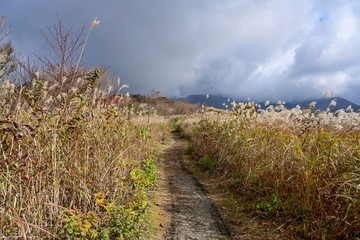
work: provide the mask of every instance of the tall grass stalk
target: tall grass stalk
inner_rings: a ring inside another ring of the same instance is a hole
[[[82,46],[78,60],[75,68],[75,72],[77,71],[83,54],[84,50],[88,40],[89,36],[91,32],[94,28],[95,27],[100,24],[100,21],[95,18],[90,25],[89,29],[84,42]]]
[[[310,239],[353,239],[360,236],[360,118],[359,113],[342,110],[332,114],[330,111],[315,113],[309,109],[285,109],[281,104],[277,106],[271,106],[263,110],[257,110],[254,103],[238,103],[232,112],[219,116],[208,113],[206,118],[199,122],[187,134],[191,137],[194,153],[199,156],[208,156],[214,159],[216,167],[213,171],[223,180],[229,183],[229,187],[242,195],[256,200],[257,212],[285,223],[291,223],[297,227],[298,234]],[[272,206],[274,196],[278,196],[276,206]]]
[[[58,98],[44,94],[47,90],[46,84],[40,84],[41,79],[35,79],[31,86],[17,89],[10,83],[0,84],[0,222],[0,237],[13,238],[20,236],[37,239],[55,238],[66,239],[131,239],[138,238],[143,234],[144,218],[148,203],[147,189],[153,186],[155,179],[153,169],[153,152],[155,148],[151,135],[151,129],[140,123],[128,120],[127,115],[122,108],[104,98],[105,94],[99,91],[93,91],[99,70],[96,69],[85,76],[85,81],[75,88],[72,94],[59,93]],[[145,127],[147,131],[146,140],[142,134]]]

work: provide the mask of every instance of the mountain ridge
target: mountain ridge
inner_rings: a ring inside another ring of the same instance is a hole
[[[289,109],[293,108],[297,105],[300,105],[302,109],[307,108],[311,102],[316,102],[315,109],[318,110],[326,110],[329,106],[331,101],[335,100],[337,105],[329,107],[331,111],[336,111],[340,109],[346,109],[350,104],[354,111],[360,111],[360,105],[350,101],[342,97],[330,97],[328,98],[320,98],[316,99],[299,101],[287,102],[285,103],[285,107]],[[193,104],[199,104],[213,107],[221,109],[226,109],[226,105],[231,109],[231,101],[242,102],[247,102],[247,100],[240,100],[219,95],[210,95],[208,98],[207,95],[197,94],[193,94],[187,96],[183,98],[179,98],[176,100],[181,100]],[[263,106],[265,102],[255,102]],[[270,102],[271,105],[276,105],[276,102]]]

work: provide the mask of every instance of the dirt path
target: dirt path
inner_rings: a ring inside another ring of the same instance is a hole
[[[156,201],[158,221],[161,227],[151,239],[158,240],[169,239],[179,240],[198,239],[243,240],[285,240],[289,239],[300,240],[301,238],[295,236],[295,232],[284,229],[291,226],[280,225],[270,220],[262,219],[249,210],[253,208],[253,203],[240,195],[235,196],[227,191],[225,186],[205,173],[199,173],[198,168],[190,159],[184,156],[185,149],[187,145],[187,141],[174,136],[171,144],[163,147],[163,156],[160,164],[158,196]],[[221,211],[216,208],[214,202],[220,207]],[[222,222],[221,218],[225,219],[226,225]],[[197,177],[196,179],[190,172],[194,173]]]
[[[182,157],[187,142],[174,136],[174,141],[168,148],[164,150],[164,155],[162,163],[163,167],[163,171],[160,186],[166,196],[162,198],[166,200],[163,202],[164,210],[163,216],[165,223],[167,218],[168,225],[165,224],[166,231],[163,238],[168,240],[172,239],[176,240],[201,239],[207,240],[216,239],[231,239],[228,230],[219,217],[218,212],[212,201],[204,191],[199,183],[185,168],[182,163]]]

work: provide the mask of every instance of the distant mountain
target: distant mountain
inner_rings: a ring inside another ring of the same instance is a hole
[[[187,97],[179,99],[193,104],[204,105],[214,107],[220,109],[225,109],[224,103],[229,105],[229,108],[231,108],[230,104],[234,99],[221,96],[211,95],[210,95],[208,99],[206,95],[188,95]]]
[[[354,111],[360,111],[360,106],[346,99],[339,97],[333,97],[331,98],[326,98],[311,100],[295,102],[287,103],[286,102],[285,107],[289,109],[293,108],[297,105],[300,105],[302,109],[307,108],[311,102],[316,101],[315,109],[326,110],[332,100],[336,100],[336,106],[329,107],[331,111],[336,111],[340,109],[346,109],[350,104]],[[205,105],[221,109],[225,109],[224,103],[228,105],[231,109],[231,103],[234,99],[222,96],[210,95],[209,98],[206,98],[206,95],[202,95],[190,95],[184,98],[178,99],[194,104]],[[264,102],[258,102],[263,106]],[[237,101],[245,101],[243,100],[234,100]],[[271,104],[276,105],[276,102]]]
[[[323,110],[327,109],[331,101],[334,100],[336,101],[336,106],[331,106],[330,109],[332,111],[336,111],[340,109],[346,109],[350,104],[355,112],[360,110],[360,106],[346,99],[339,97],[333,97],[331,98],[325,98],[313,100],[304,101],[295,103],[291,103],[285,104],[286,107],[291,109],[297,105],[301,105],[301,108],[307,108],[311,102],[315,101],[316,102],[315,109]]]

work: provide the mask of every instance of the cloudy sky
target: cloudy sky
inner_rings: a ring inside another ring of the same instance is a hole
[[[2,0],[0,14],[8,16],[7,22],[12,26],[11,39],[17,51],[25,53],[44,52],[44,43],[39,30],[52,23],[58,14],[67,26],[77,28],[90,23],[96,16],[101,22],[92,32],[85,50],[84,64],[110,67],[114,76],[119,76],[123,82],[130,84],[130,93],[148,93],[154,88],[168,96],[182,96],[195,93],[224,95],[237,98],[245,98],[250,97],[255,100],[284,100],[288,101],[322,97],[327,89],[335,96],[341,96],[360,104],[360,1],[346,0],[182,0],[178,1],[162,0],[91,0],[64,0],[60,1],[38,0]]]

